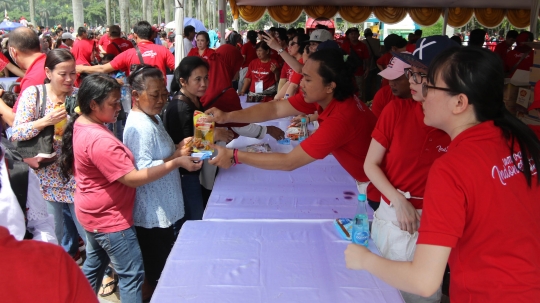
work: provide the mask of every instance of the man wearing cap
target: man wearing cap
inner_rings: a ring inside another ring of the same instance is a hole
[[[395,34],[389,34],[384,40],[384,45],[386,53],[380,57],[377,61],[377,65],[380,70],[384,70],[387,66],[393,56],[391,52],[397,52],[395,53],[404,52],[406,49],[407,41],[402,37]],[[386,79],[382,79],[381,87],[388,85],[388,81]]]
[[[418,227],[423,205],[423,197],[429,169],[435,160],[446,153],[451,140],[445,132],[425,125],[422,102],[411,90],[412,99],[396,99],[389,103],[382,112],[372,135],[372,139],[364,165],[365,172],[373,184],[381,193],[380,205],[375,213],[372,228],[372,238],[383,256],[391,260],[412,261],[418,237]],[[434,57],[444,50],[457,45],[446,36],[433,36],[417,40],[416,51],[412,55],[405,53],[394,53],[395,57],[392,65],[382,72],[383,76],[392,78],[398,74],[397,69],[403,69],[404,64],[394,60],[402,60],[406,64],[412,65],[412,69],[406,70],[411,89],[415,84],[425,83],[427,68]],[[441,288],[435,294],[427,298],[401,291],[405,303],[432,302],[441,302]]]
[[[67,32],[65,33],[63,33],[61,37],[62,42],[60,46],[58,46],[58,48],[69,49],[67,50],[72,49],[75,38],[71,33]]]
[[[355,73],[355,78],[357,87],[359,91],[359,95],[361,100],[366,101],[365,89],[364,80],[367,76],[369,70],[367,67],[369,63],[369,59],[370,55],[369,51],[366,45],[358,40],[360,35],[358,28],[351,27],[345,32],[346,39],[341,47],[347,54],[358,57],[358,61],[362,62],[358,68]]]
[[[533,49],[524,43],[532,42],[531,35],[528,31],[524,31],[520,33],[516,39],[517,46],[512,50],[507,53],[504,63],[505,70],[507,77],[511,78],[517,69],[522,70],[528,71],[533,64],[533,57],[534,59]]]
[[[105,48],[105,53],[115,55],[115,56],[131,48],[133,48],[133,44],[129,41],[125,39],[121,38],[121,31],[119,25],[113,25],[109,27],[109,44]]]
[[[76,69],[78,73],[110,73],[117,70],[124,71],[128,76],[133,67],[142,63],[158,67],[162,72],[166,82],[166,67],[174,71],[175,65],[175,58],[169,50],[159,45],[155,45],[150,39],[152,34],[152,29],[150,24],[146,21],[139,21],[133,28],[135,40],[142,56],[143,61],[141,63],[135,48],[131,48],[123,52],[117,56],[109,63],[102,65],[91,66],[77,65]]]

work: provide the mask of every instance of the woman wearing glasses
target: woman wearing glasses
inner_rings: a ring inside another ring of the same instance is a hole
[[[417,93],[418,88],[426,79],[427,67],[433,57],[448,47],[456,46],[454,42],[443,36],[426,37],[426,43],[436,41],[423,50],[421,60],[417,51],[414,57],[406,54],[395,54],[398,60],[407,61],[413,67],[405,69],[405,75],[409,80],[413,99],[399,99],[389,103],[382,112],[372,134],[372,139],[364,165],[365,172],[375,187],[382,193],[380,206],[375,213],[372,228],[372,238],[384,257],[393,260],[408,261],[412,260],[418,236],[418,228],[423,205],[424,191],[428,173],[432,163],[446,152],[451,139],[444,131],[425,125],[422,105],[423,97]],[[402,292],[403,297],[407,303],[414,302],[439,302],[441,295],[439,291],[430,298],[421,298],[413,294]],[[394,67],[389,65],[388,69]]]
[[[302,79],[302,74],[295,71],[285,62],[282,71],[282,76],[280,77],[286,76],[286,82],[276,95],[275,98],[276,99],[284,98],[287,94],[291,96],[295,95],[298,91],[299,84]],[[300,34],[294,36],[289,43],[288,51],[289,55],[293,56],[295,59],[303,65],[304,61],[303,59],[304,49],[310,36],[304,34]]]
[[[537,171],[540,161],[540,142],[529,128],[506,110],[503,100],[504,75],[502,62],[496,54],[485,49],[464,47],[445,50],[431,63],[426,82],[422,86],[424,121],[427,125],[443,130],[452,140],[447,154],[434,162],[429,174],[424,199],[424,211],[419,232],[418,244],[412,262],[396,262],[374,255],[359,245],[350,245],[345,252],[347,268],[367,270],[398,289],[426,296],[431,295],[440,286],[447,261],[452,272],[450,283],[450,297],[453,302],[535,302],[540,296],[540,222],[537,217],[540,212],[540,182]]]

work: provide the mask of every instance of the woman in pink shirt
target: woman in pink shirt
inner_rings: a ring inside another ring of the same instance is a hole
[[[134,226],[133,215],[136,187],[155,181],[181,166],[191,170],[200,169],[201,164],[192,163],[199,158],[179,157],[180,153],[175,152],[170,159],[161,165],[139,170],[135,167],[133,153],[106,128],[105,123],[115,123],[120,110],[120,85],[106,74],[93,74],[84,79],[79,91],[78,102],[80,109],[80,115],[76,115],[70,120],[63,137],[62,157],[60,158],[62,173],[67,176],[74,174],[77,185],[75,193],[76,214],[87,233],[87,257],[82,270],[97,294],[106,266],[111,262],[119,277],[120,294],[124,302],[142,302],[142,285],[144,278],[143,261]],[[144,67],[132,73],[140,72]]]

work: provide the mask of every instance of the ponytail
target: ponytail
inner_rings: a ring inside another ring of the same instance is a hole
[[[79,116],[78,114],[74,113],[69,119],[67,126],[62,137],[62,146],[61,150],[62,152],[60,156],[57,160],[59,164],[61,172],[61,176],[64,182],[67,183],[73,175],[74,158],[73,143],[73,137],[74,125],[76,120]]]

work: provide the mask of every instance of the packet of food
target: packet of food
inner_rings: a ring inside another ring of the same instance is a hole
[[[211,147],[214,141],[214,130],[215,126],[214,122],[208,122],[207,120],[209,116],[199,111],[195,111],[193,116],[194,126],[193,148],[194,152],[214,151]]]
[[[54,135],[56,140],[61,140],[67,125],[67,118],[59,122],[54,125]],[[54,107],[54,109],[63,108],[65,108],[65,104],[63,103],[57,103]]]

